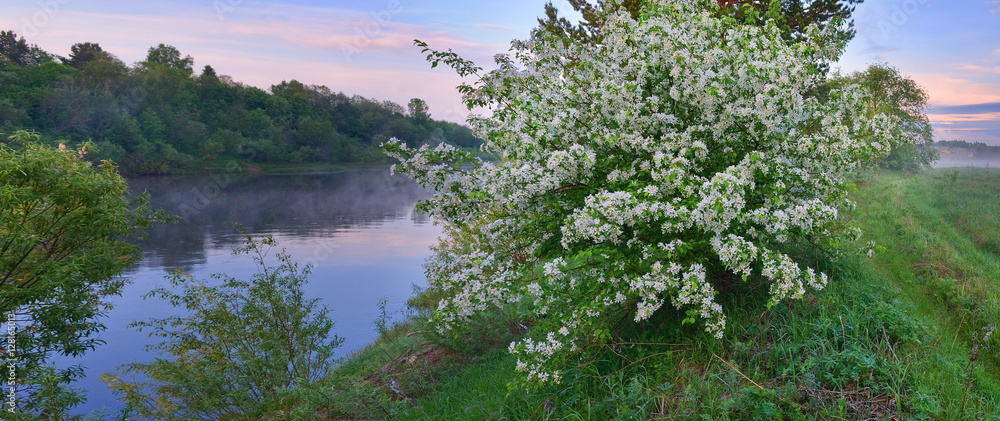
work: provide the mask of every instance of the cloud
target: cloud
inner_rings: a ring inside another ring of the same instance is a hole
[[[937,140],[965,140],[975,142],[981,142],[989,144],[1000,145],[1000,102],[932,107],[927,113],[928,118],[934,128],[934,135]]]
[[[982,73],[987,73],[1000,74],[1000,66],[994,66],[992,67],[976,65],[959,65],[959,68],[970,71]]]
[[[476,27],[491,29],[506,30],[510,30],[512,29],[506,26],[505,26],[490,24],[480,23],[475,25],[478,26]]]
[[[357,19],[343,19],[337,20],[292,18],[287,21],[271,22],[257,19],[228,23],[219,28],[224,34],[244,40],[258,40],[264,38],[283,41],[291,45],[341,54],[346,58],[364,54],[395,56],[416,51],[412,40],[419,39],[430,44],[450,48],[470,50],[496,49],[502,47],[476,42],[468,41],[449,33],[427,26],[394,22],[378,22],[373,20]]]
[[[967,77],[951,72],[912,72],[909,76],[924,88],[930,97],[931,104],[935,106],[951,106],[1000,102],[1000,85],[972,77]]]
[[[861,51],[860,54],[868,54],[882,56],[886,53],[896,52],[902,50],[897,47],[892,47],[881,45],[873,44]]]
[[[1000,113],[1000,102],[991,102],[993,103],[971,104],[952,106],[943,106],[931,107],[928,111],[928,113],[941,114],[983,114]]]
[[[980,123],[985,122],[996,123],[1000,123],[1000,113],[974,114],[934,114],[928,113],[927,116],[930,122],[935,125],[939,124],[952,125],[958,126],[973,123]],[[952,127],[953,130],[959,130],[959,127]]]

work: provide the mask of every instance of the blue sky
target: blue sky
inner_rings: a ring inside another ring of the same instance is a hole
[[[935,129],[935,137],[939,140],[968,140],[1000,145],[1000,0],[868,0],[858,8],[854,16],[858,34],[841,60],[841,67],[846,71],[861,70],[869,63],[880,61],[891,64],[920,84],[930,96],[931,107],[927,113]]]
[[[431,69],[411,40],[418,38],[441,50],[451,48],[478,63],[489,64],[493,55],[507,50],[511,39],[525,37],[543,11],[544,0],[468,1],[442,0],[361,0],[260,2],[247,0],[153,1],[28,0],[0,4],[0,29],[12,30],[50,52],[67,56],[72,43],[94,41],[129,64],[143,60],[149,47],[165,42],[194,57],[196,70],[207,64],[240,82],[264,88],[292,78],[308,84],[325,85],[336,91],[402,103],[416,96],[427,100],[433,117],[461,122],[467,114],[454,87],[463,81],[446,68]],[[930,94],[932,108],[927,111],[939,140],[968,140],[1000,145],[1000,0],[868,0],[854,13],[858,32],[838,66],[845,72],[857,71],[876,61],[887,62],[918,82]],[[556,5],[568,10],[564,0],[555,0]]]

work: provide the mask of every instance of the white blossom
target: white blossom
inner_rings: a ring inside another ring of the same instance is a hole
[[[429,284],[447,293],[433,317],[441,330],[456,328],[476,312],[513,303],[532,305],[539,323],[528,336],[509,345],[518,359],[517,368],[531,382],[557,382],[568,359],[605,333],[602,320],[628,315],[636,321],[647,320],[666,305],[683,310],[704,323],[706,331],[720,338],[727,322],[711,279],[728,274],[769,285],[772,305],[825,287],[828,277],[780,252],[782,245],[802,238],[835,240],[840,206],[853,206],[846,198],[845,173],[862,161],[880,156],[902,140],[892,138],[896,121],[889,115],[866,115],[866,92],[855,85],[832,91],[825,99],[804,95],[824,80],[816,68],[837,59],[839,47],[817,28],[809,29],[803,42],[788,46],[772,24],[764,28],[715,19],[704,10],[705,1],[658,0],[641,24],[625,14],[611,15],[602,31],[605,37],[600,47],[568,43],[539,31],[528,41],[514,41],[511,54],[496,56],[498,68],[462,91],[467,105],[490,107],[491,116],[470,116],[469,122],[499,163],[486,162],[449,146],[410,148],[394,138],[383,147],[400,162],[392,170],[409,175],[436,194],[419,207],[444,226],[447,234],[425,265]]]

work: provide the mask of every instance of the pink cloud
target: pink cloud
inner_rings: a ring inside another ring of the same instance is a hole
[[[476,24],[477,27],[489,29],[508,30],[512,29],[506,26],[504,26],[491,24],[479,23],[481,24]]]
[[[959,67],[964,70],[982,73],[987,73],[1000,74],[1000,66],[993,66],[993,67],[974,65],[960,65]]]
[[[931,103],[936,106],[945,106],[1000,102],[1000,85],[980,81],[969,78],[964,78],[954,73],[914,73],[909,76],[924,88],[929,95]]]
[[[994,112],[990,113],[966,114],[938,114],[928,113],[927,116],[929,120],[932,124],[950,124],[976,122],[991,121],[1000,121],[1000,112]]]

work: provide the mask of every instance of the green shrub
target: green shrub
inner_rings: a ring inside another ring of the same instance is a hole
[[[284,251],[275,253],[276,266],[268,266],[269,253],[276,244],[272,237],[256,240],[248,236],[244,245],[234,251],[251,255],[259,270],[248,282],[222,275],[212,275],[221,284],[214,286],[178,271],[169,278],[172,287],[182,289],[178,292],[165,288],[156,288],[145,297],[159,297],[190,313],[186,315],[133,323],[140,331],[148,329],[151,335],[164,338],[164,342],[148,347],[164,356],[152,362],[127,364],[119,368],[134,378],[125,381],[118,375],[105,374],[104,379],[115,392],[123,396],[131,415],[163,420],[214,419],[238,420],[311,418],[329,398],[320,379],[331,369],[333,351],[343,341],[330,333],[333,326],[326,309],[317,305],[318,299],[306,299],[300,290],[312,268],[299,268]]]

